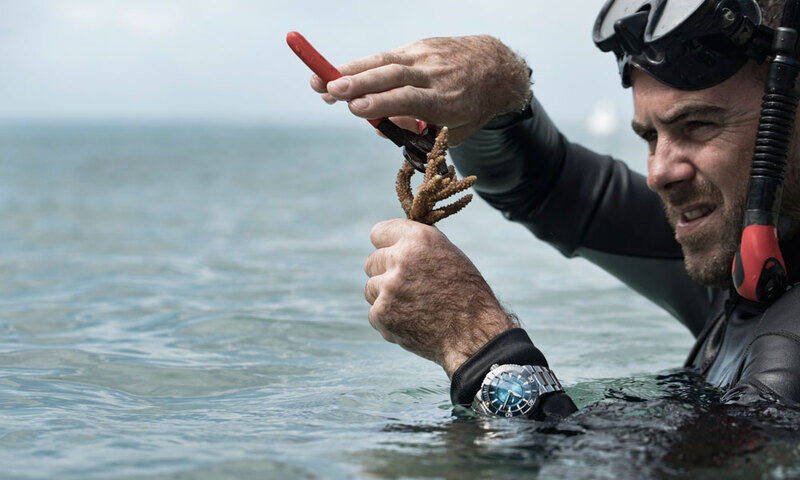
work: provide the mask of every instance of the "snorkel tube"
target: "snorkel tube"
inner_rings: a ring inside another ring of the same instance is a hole
[[[765,86],[752,164],[740,245],[735,255],[732,267],[733,284],[739,294],[749,300],[764,303],[772,303],[783,294],[787,286],[787,270],[778,242],[777,225],[788,152],[792,136],[798,99],[797,78],[800,71],[800,53],[798,49],[798,27],[800,23],[800,0],[786,0],[780,27],[775,30],[772,45],[772,54]]]

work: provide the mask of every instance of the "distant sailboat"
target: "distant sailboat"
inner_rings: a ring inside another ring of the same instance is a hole
[[[586,119],[586,128],[591,135],[601,137],[607,137],[616,133],[619,126],[619,119],[616,106],[610,99],[606,98],[597,101],[591,113]]]

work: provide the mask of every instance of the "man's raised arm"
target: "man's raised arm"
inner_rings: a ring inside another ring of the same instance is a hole
[[[526,112],[498,117],[459,146],[451,150],[451,157],[462,175],[476,175],[478,179],[474,187],[477,193],[510,220],[523,224],[539,238],[551,244],[567,257],[580,256],[590,260],[666,310],[687,326],[695,336],[699,333],[705,322],[709,306],[709,290],[692,281],[685,270],[681,250],[665,217],[660,199],[647,187],[644,176],[630,170],[625,164],[610,157],[597,154],[567,140],[552,123],[535,97]]]
[[[451,157],[463,175],[477,174],[476,191],[508,218],[521,223],[569,257],[579,255],[595,263],[674,315],[696,335],[702,327],[708,310],[708,290],[692,282],[685,271],[680,250],[664,217],[659,197],[648,190],[642,176],[629,171],[623,163],[596,154],[566,140],[530,93],[530,71],[524,61],[495,37],[483,35],[451,38],[429,38],[339,66],[345,76],[327,84],[314,75],[310,85],[327,101],[346,100],[352,113],[365,118],[391,117],[398,123],[411,128],[415,118],[449,127],[452,147]]]

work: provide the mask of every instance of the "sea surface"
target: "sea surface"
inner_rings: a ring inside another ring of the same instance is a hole
[[[506,307],[516,313],[582,410],[564,421],[541,424],[523,420],[483,419],[450,407],[448,379],[439,367],[384,341],[368,324],[363,262],[372,250],[367,234],[374,223],[402,215],[394,191],[395,174],[402,160],[398,150],[366,129],[212,124],[6,124],[0,132],[0,477],[21,479],[436,478],[796,478],[800,473],[799,413],[769,406],[746,409],[718,405],[719,392],[680,368],[693,341],[688,331],[671,317],[583,259],[567,259],[477,199],[457,216],[442,221],[439,228],[475,262]],[[569,135],[627,160],[643,172],[645,148],[626,135],[594,139],[575,129]]]

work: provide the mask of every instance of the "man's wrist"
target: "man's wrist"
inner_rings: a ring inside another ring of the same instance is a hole
[[[470,358],[470,355],[465,354],[458,351],[451,351],[446,354],[443,361],[443,368],[447,374],[448,378],[452,379],[454,372],[466,361]]]
[[[512,76],[507,80],[507,90],[511,95],[506,104],[499,108],[494,115],[484,122],[483,128],[501,128],[525,118],[529,118],[531,113],[531,103],[533,98],[533,94],[531,88],[531,80],[532,70],[527,64],[523,58],[512,52],[516,61],[509,62],[516,66],[509,69]]]
[[[532,117],[533,115],[531,102],[533,98],[532,94],[525,105],[522,109],[498,115],[493,118],[482,127],[488,129],[500,129],[508,127],[518,122]]]
[[[515,315],[509,314],[502,310],[497,310],[478,315],[472,319],[472,324],[468,331],[464,332],[465,336],[459,339],[457,343],[448,348],[444,356],[442,365],[448,377],[452,378],[454,372],[466,361],[491,340],[505,331],[518,327],[518,322]]]
[[[467,360],[454,372],[451,378],[451,399],[454,405],[470,406],[481,383],[493,364],[537,365],[547,367],[547,361],[539,350],[535,347],[526,333],[520,328],[512,328],[494,337]]]

